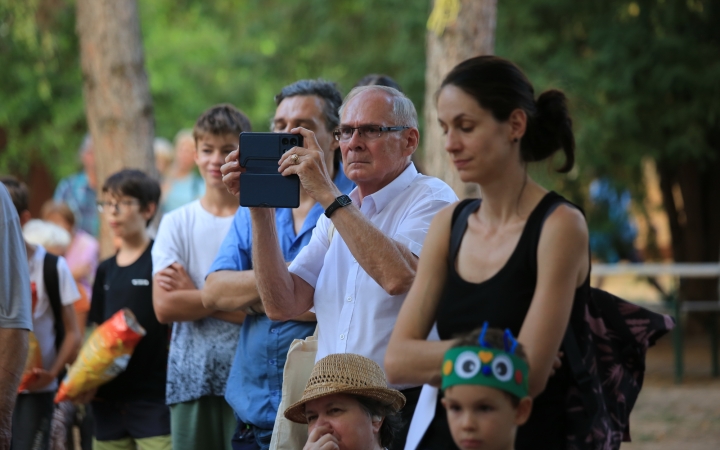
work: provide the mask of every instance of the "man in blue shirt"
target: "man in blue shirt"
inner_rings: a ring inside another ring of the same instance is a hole
[[[207,308],[225,310],[244,309],[249,313],[242,327],[234,360],[227,383],[225,396],[238,418],[238,431],[233,441],[234,449],[269,449],[272,431],[281,398],[283,371],[288,350],[293,339],[303,339],[313,334],[316,325],[314,313],[308,313],[289,321],[271,321],[263,312],[252,268],[252,233],[249,209],[241,207],[236,214],[232,225],[209,272],[202,294],[203,303]],[[277,109],[271,126],[274,132],[286,132],[299,126],[314,130],[325,155],[325,163],[337,187],[344,193],[349,193],[355,185],[345,177],[336,152],[339,147],[332,134],[339,122],[338,109],[343,99],[334,84],[320,80],[302,80],[285,87],[275,98]],[[294,209],[276,209],[275,218],[280,244],[285,261],[291,262],[303,247],[309,242],[318,219],[325,209],[301,188],[299,207]]]
[[[99,222],[97,209],[95,165],[94,152],[92,140],[89,134],[84,137],[79,153],[83,167],[83,171],[74,175],[62,179],[56,188],[53,198],[55,202],[67,204],[75,214],[77,227],[94,236],[99,237]]]

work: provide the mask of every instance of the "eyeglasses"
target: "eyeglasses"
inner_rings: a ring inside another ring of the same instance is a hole
[[[126,211],[129,210],[132,205],[139,204],[139,200],[121,200],[117,202],[97,202],[97,208],[100,213],[109,212],[120,212],[120,210]]]
[[[362,125],[358,127],[341,126],[333,131],[333,135],[337,141],[341,141],[343,142],[351,140],[355,130],[357,130],[359,135],[364,138],[370,140],[378,138],[381,136],[383,132],[396,131],[401,131],[410,128],[409,126],[398,126],[386,127],[374,125]]]

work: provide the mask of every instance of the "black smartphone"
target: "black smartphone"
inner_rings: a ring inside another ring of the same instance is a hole
[[[297,175],[284,176],[278,172],[278,162],[282,155],[293,147],[303,147],[303,137],[299,135],[286,133],[258,132],[241,132],[240,137],[240,155],[239,164],[247,170],[240,177],[240,205],[250,207],[296,208],[299,206],[300,188],[300,182]]]

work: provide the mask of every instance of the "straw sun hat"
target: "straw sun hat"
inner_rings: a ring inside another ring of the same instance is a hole
[[[354,354],[330,354],[316,363],[300,400],[285,410],[284,414],[287,419],[297,423],[307,423],[304,413],[304,405],[309,401],[322,397],[335,394],[349,394],[367,397],[375,400],[390,407],[397,412],[404,406],[406,400],[403,394],[396,390],[387,388],[386,377],[379,365],[366,357]]]

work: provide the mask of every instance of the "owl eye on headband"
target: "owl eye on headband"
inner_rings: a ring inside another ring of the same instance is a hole
[[[502,390],[521,398],[528,396],[528,383],[529,367],[527,363],[515,354],[518,344],[509,329],[504,330],[503,339],[504,349],[491,348],[484,339],[488,328],[489,323],[485,322],[479,337],[477,346],[470,346],[454,347],[447,351],[443,359],[442,374],[442,389],[457,385],[480,385]]]

